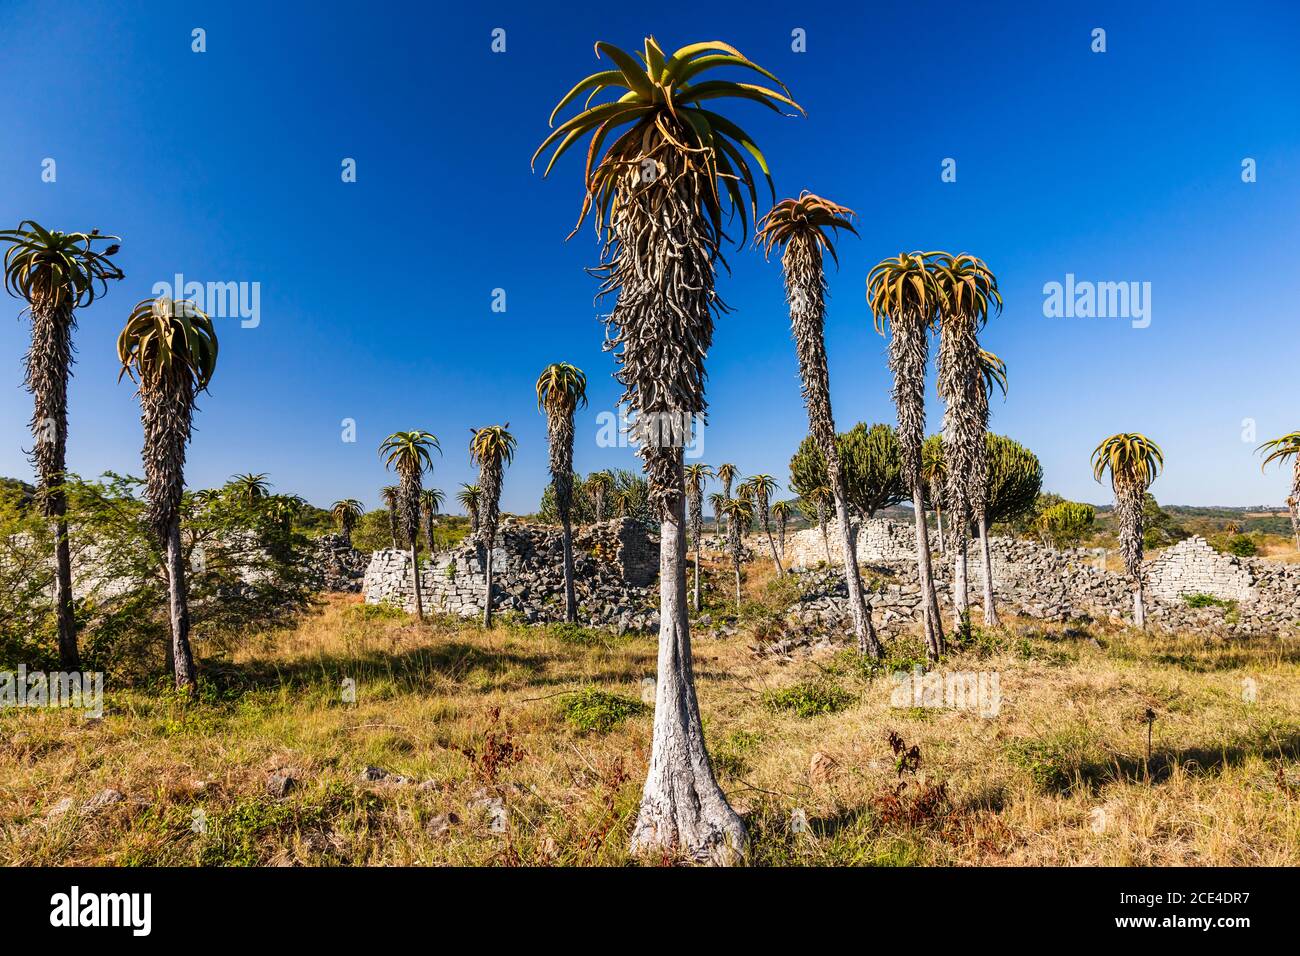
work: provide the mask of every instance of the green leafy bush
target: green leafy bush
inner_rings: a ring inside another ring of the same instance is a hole
[[[607,733],[624,720],[647,712],[649,708],[640,701],[626,696],[607,693],[591,687],[567,696],[562,706],[562,712],[566,720],[583,733]]]
[[[838,712],[857,702],[857,696],[829,679],[822,679],[801,682],[783,689],[767,693],[764,698],[765,705],[774,712],[788,711],[800,717],[810,717]]]

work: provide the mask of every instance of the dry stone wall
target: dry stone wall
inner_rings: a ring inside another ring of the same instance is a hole
[[[865,563],[915,560],[915,532],[910,523],[882,518],[874,518],[857,524],[858,536],[856,543],[858,562]],[[831,562],[842,563],[842,550],[839,544],[838,521],[832,518],[828,523],[825,539],[817,526],[786,535],[786,564],[793,569],[810,568],[827,562],[828,546]]]
[[[1172,629],[1214,630],[1240,634],[1292,633],[1300,624],[1300,567],[1220,555],[1202,541],[1192,540],[1166,550],[1146,565],[1148,618],[1157,626]],[[1089,549],[1056,550],[1033,541],[996,536],[990,539],[995,594],[1000,606],[1020,615],[1058,621],[1090,617],[1131,619],[1132,593],[1128,578],[1102,567],[1103,552]],[[862,558],[877,589],[872,596],[875,623],[886,632],[912,626],[922,615],[914,559],[878,561]],[[802,570],[804,599],[790,609],[790,616],[809,633],[847,628],[848,614],[841,570]],[[983,569],[977,540],[969,550],[969,589],[977,617],[982,600]],[[945,612],[951,614],[951,558],[935,555],[936,589]],[[1221,598],[1227,606],[1191,608],[1183,596],[1204,593]]]
[[[620,519],[574,529],[575,582],[581,622],[614,626],[621,630],[651,630],[658,627],[657,594],[652,588],[658,573],[658,542],[642,525],[631,519]],[[516,613],[527,622],[560,621],[564,618],[562,547],[560,530],[552,527],[506,524],[499,531],[492,554],[494,609]],[[481,615],[486,597],[486,549],[473,541],[460,548],[439,553],[420,567],[421,594],[426,610],[466,617]],[[388,603],[413,612],[415,603],[409,553],[388,549],[373,553],[364,578],[365,601],[371,604]]]

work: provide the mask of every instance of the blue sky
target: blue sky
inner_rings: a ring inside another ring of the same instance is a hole
[[[68,466],[81,474],[140,470],[138,408],[128,384],[117,384],[113,341],[132,305],[178,271],[188,279],[260,283],[260,325],[220,320],[222,356],[211,394],[203,398],[187,472],[191,488],[218,484],[235,471],[269,471],[276,488],[322,504],[350,495],[374,505],[386,476],[375,450],[387,432],[420,426],[438,434],[446,451],[431,482],[449,491],[473,476],[466,451],[470,427],[508,421],[521,446],[505,483],[504,508],[531,511],[546,480],[545,429],[532,386],[545,363],[571,360],[590,374],[591,405],[577,423],[577,467],[636,467],[631,449],[597,448],[597,419],[618,397],[588,274],[598,250],[590,228],[564,243],[582,200],[578,154],[544,180],[527,165],[556,99],[579,78],[604,67],[591,50],[597,38],[634,48],[650,32],[666,46],[723,38],[781,76],[810,115],[787,119],[747,103],[732,111],[769,156],[779,198],[809,188],[859,211],[861,238],[843,240],[826,329],[837,424],[893,420],[883,340],[872,331],[863,296],[866,271],[881,258],[912,248],[966,250],[985,258],[999,277],[1007,307],[984,338],[1009,363],[1010,398],[995,404],[993,425],[1040,455],[1048,489],[1087,501],[1109,500],[1087,470],[1091,448],[1113,431],[1141,430],[1163,444],[1169,466],[1152,490],[1166,504],[1280,504],[1290,477],[1285,470],[1262,475],[1242,421],[1253,418],[1259,440],[1300,427],[1294,337],[1300,303],[1293,291],[1300,206],[1300,14],[1294,4],[856,4],[575,5],[495,4],[474,11],[388,3],[58,4],[0,0],[0,222],[120,234],[126,279],[79,317]],[[710,417],[702,458],[787,478],[787,461],[806,428],[778,265],[749,248],[731,251],[718,288],[734,311],[719,322],[708,364]],[[0,298],[0,473],[27,478],[30,404],[20,373],[28,332],[18,300]],[[1151,282],[1151,325],[1135,329],[1127,319],[1045,318],[1043,286],[1071,273],[1081,280]],[[343,158],[356,158],[357,182],[341,182]],[[191,52],[193,28],[206,29],[207,52]],[[1106,53],[1091,52],[1093,28],[1106,29]],[[506,53],[491,52],[492,29],[506,30]],[[1241,182],[1245,157],[1257,161],[1257,182]],[[356,420],[357,442],[341,441],[344,418]],[[940,181],[944,159],[956,159],[956,182]],[[492,312],[493,289],[506,290],[506,312]],[[806,31],[806,53],[792,51],[792,30]],[[57,181],[42,182],[44,159],[56,160]]]

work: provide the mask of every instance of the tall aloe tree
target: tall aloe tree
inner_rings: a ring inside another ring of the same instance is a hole
[[[957,627],[962,627],[969,621],[968,540],[972,522],[983,528],[985,515],[984,489],[986,484],[985,436],[988,420],[988,394],[985,387],[978,334],[986,323],[991,310],[1000,312],[1002,301],[994,274],[982,260],[964,253],[957,255],[942,252],[929,255],[929,265],[941,290],[939,322],[938,391],[945,404],[942,438],[945,462],[950,480],[945,483],[950,515],[954,565],[953,582],[953,609]],[[985,624],[996,624],[996,614],[988,597],[992,588],[986,590]],[[992,584],[986,574],[986,585]]]
[[[358,499],[342,499],[334,502],[331,507],[330,514],[349,547],[352,543],[352,532],[357,522],[364,513],[364,506]]]
[[[479,486],[482,490],[480,505],[481,538],[486,548],[485,571],[486,586],[483,621],[484,628],[491,628],[493,607],[493,555],[499,519],[499,510],[504,468],[512,461],[517,444],[516,439],[508,432],[509,422],[504,425],[495,425],[473,430],[469,449],[472,461],[479,466]]]
[[[693,679],[685,589],[683,438],[704,409],[704,361],[712,339],[714,311],[723,308],[715,293],[715,270],[721,255],[725,194],[733,214],[739,211],[743,236],[758,202],[753,162],[772,185],[767,164],[750,135],[706,104],[747,99],[780,112],[783,105],[802,111],[771,73],[719,41],[689,44],[668,55],[648,36],[640,59],[606,42],[596,43],[597,56],[606,55],[615,66],[582,79],[558,103],[551,120],[579,97],[588,94],[580,112],[556,126],[533,157],[554,146],[546,171],[577,141],[589,137],[580,224],[590,211],[605,240],[601,257],[602,293],[618,293],[609,321],[626,403],[636,413],[638,446],[649,481],[650,505],[661,521],[660,632],[659,675],[650,767],[631,841],[634,853],[682,852],[701,861],[731,862],[743,856],[749,846],[744,827],[717,784],[706,751]],[[717,67],[756,72],[780,88],[705,76]]]
[[[753,502],[755,514],[767,540],[778,577],[785,573],[771,530],[770,511],[770,501],[772,494],[780,488],[773,476],[766,474],[755,474],[744,483],[745,497]]]
[[[603,522],[607,516],[606,507],[615,484],[613,476],[607,469],[592,473],[584,484],[586,489],[592,500],[595,519],[597,523]]]
[[[775,502],[770,509],[777,526],[778,534],[778,546],[782,561],[785,561],[785,547],[787,527],[795,507],[789,499]]]
[[[547,416],[549,464],[562,531],[562,551],[566,621],[576,624],[577,616],[572,538],[574,414],[579,405],[586,407],[586,374],[570,363],[552,363],[543,370],[536,383],[538,406]]]
[[[386,438],[379,447],[379,456],[384,459],[386,467],[397,472],[400,480],[398,499],[402,536],[409,549],[411,559],[415,605],[418,619],[423,620],[424,616],[418,553],[423,472],[433,470],[432,450],[441,453],[439,441],[432,433],[419,429],[395,432]]]
[[[867,278],[867,300],[879,334],[889,333],[889,366],[894,380],[893,396],[898,418],[898,438],[905,482],[912,492],[916,538],[918,573],[920,581],[928,657],[935,662],[946,649],[932,571],[921,466],[925,426],[925,390],[930,330],[937,317],[943,298],[943,290],[927,265],[926,254],[915,252],[884,260],[872,269]]]
[[[830,397],[828,366],[824,334],[827,289],[822,252],[828,252],[838,266],[834,240],[840,229],[857,235],[852,222],[853,210],[804,190],[797,199],[787,199],[775,205],[759,224],[757,239],[767,257],[775,247],[782,250],[782,267],[810,432],[826,462],[827,482],[835,507],[847,589],[856,638],[861,652],[878,659],[882,654],[856,560],[856,531],[850,519]]]
[[[1144,581],[1142,565],[1143,551],[1143,508],[1147,490],[1163,468],[1163,453],[1157,444],[1140,433],[1119,433],[1103,440],[1092,453],[1093,475],[1099,482],[1108,471],[1115,496],[1121,550],[1134,593],[1134,625],[1145,628]]]
[[[743,551],[743,533],[751,528],[755,513],[755,504],[751,495],[741,495],[724,501],[723,508],[727,518],[727,534],[728,550],[732,559],[734,576],[736,605],[738,609],[742,601],[741,574]]]
[[[482,499],[482,490],[478,485],[462,483],[456,497],[459,504],[464,508],[469,519],[471,536],[477,537],[480,529],[480,506]]]
[[[722,486],[721,492],[724,503],[731,500],[733,484],[740,475],[738,467],[732,463],[724,463],[718,466],[716,476]],[[720,522],[725,519],[725,508],[721,511],[715,511],[715,517]],[[719,532],[723,530],[720,525]]]
[[[943,503],[947,471],[941,435],[932,435],[925,439],[922,449],[922,479],[927,497],[935,511],[937,531],[941,555],[946,555],[943,515]]]
[[[73,604],[70,548],[66,518],[67,500],[64,486],[68,424],[67,394],[73,356],[72,334],[76,327],[75,310],[86,307],[106,292],[108,281],[123,279],[123,273],[111,259],[119,250],[117,237],[88,233],[65,233],[48,230],[32,220],[22,221],[17,229],[0,231],[0,243],[5,243],[4,281],[7,292],[26,301],[31,324],[31,345],[25,357],[25,384],[34,401],[31,428],[34,442],[31,456],[37,475],[37,501],[54,532],[56,568],[54,602],[61,667],[66,671],[80,670]]]
[[[399,512],[401,505],[401,488],[396,485],[389,485],[381,488],[380,497],[386,509],[393,549],[397,550],[399,546]]]
[[[121,369],[119,377],[128,376],[137,384],[144,435],[143,457],[148,523],[165,554],[174,673],[177,689],[197,697],[197,680],[189,638],[190,623],[180,529],[186,447],[189,442],[196,396],[209,386],[217,363],[218,343],[212,320],[190,302],[162,298],[142,300],[134,307],[116,343]]]
[[[1268,452],[1261,466],[1261,470],[1266,469],[1269,464],[1275,461],[1283,462],[1289,458],[1293,459],[1292,479],[1291,490],[1287,502],[1296,549],[1300,549],[1300,431],[1295,431],[1266,442],[1257,447],[1257,452]]]
[[[984,624],[991,627],[1000,623],[996,607],[990,537],[992,522],[992,506],[986,494],[991,464],[988,455],[988,426],[990,417],[989,400],[994,387],[1000,388],[1005,399],[1007,392],[1006,363],[995,354],[981,348],[978,353],[981,380],[976,397],[976,413],[981,423],[981,435],[977,474],[983,479],[972,500],[977,517],[983,569],[984,607]]]
[[[420,499],[422,527],[427,550],[431,556],[435,553],[434,529],[435,521],[445,504],[445,494],[438,488],[426,488],[421,490]]]
[[[250,473],[232,475],[227,484],[248,508],[254,507],[269,495],[271,486],[266,473]]]
[[[710,466],[704,463],[696,462],[685,466],[684,475],[686,486],[688,510],[688,518],[691,542],[695,554],[693,574],[693,610],[698,614],[701,608],[700,574],[703,528],[703,510],[704,490],[709,479],[713,477],[713,472]]]

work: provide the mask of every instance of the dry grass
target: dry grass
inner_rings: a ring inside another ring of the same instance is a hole
[[[503,625],[489,632],[455,621],[418,626],[405,616],[366,611],[351,598],[334,597],[294,630],[258,636],[206,662],[205,701],[188,706],[163,693],[110,689],[102,721],[60,711],[0,711],[0,864],[622,864],[647,760],[652,715],[636,705],[655,666],[652,638]],[[710,744],[723,786],[748,819],[757,864],[1297,865],[1300,861],[1300,649],[1294,638],[1233,643],[1182,636],[1156,637],[1100,627],[1066,629],[1015,622],[996,634],[978,634],[942,668],[999,674],[1002,709],[990,720],[968,711],[891,707],[893,680],[841,652],[793,663],[754,659],[744,637],[696,642],[696,675]],[[919,771],[899,772],[886,732],[919,749]],[[128,799],[90,813],[75,809],[104,788],[120,790]],[[780,703],[829,700],[831,713],[804,718]],[[299,782],[285,797],[267,793],[267,778],[281,770]],[[367,765],[411,780],[362,782]],[[356,681],[356,704],[343,700],[343,679]],[[49,811],[68,796],[77,806],[60,816]],[[748,586],[763,598],[761,562]],[[1148,760],[1146,710],[1156,714]],[[586,687],[617,697],[573,696]]]

